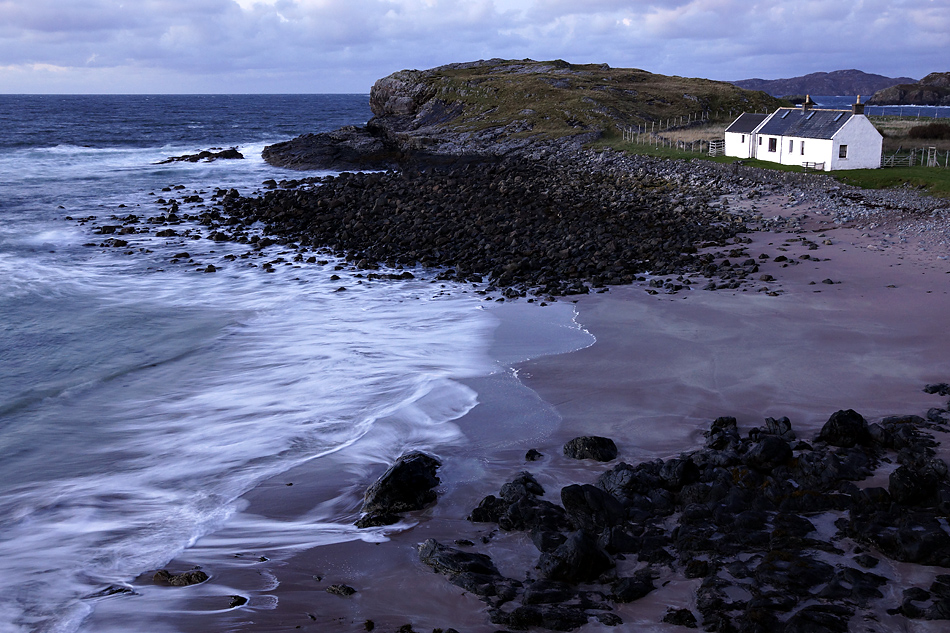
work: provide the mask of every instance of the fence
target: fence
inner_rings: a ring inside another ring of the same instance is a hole
[[[624,141],[640,143],[639,137],[644,134],[655,135],[661,132],[690,126],[699,123],[706,123],[714,121],[724,121],[731,122],[740,115],[750,111],[744,110],[728,110],[720,109],[708,110],[709,109],[680,116],[657,120],[641,125],[619,126]],[[762,109],[762,113],[767,114],[771,111],[767,109]]]
[[[913,148],[909,150],[904,150],[900,148],[894,153],[889,155],[882,153],[881,167],[893,167],[904,166],[908,167],[921,166],[950,168],[950,150],[942,152],[938,151],[936,147],[930,147],[923,149]]]

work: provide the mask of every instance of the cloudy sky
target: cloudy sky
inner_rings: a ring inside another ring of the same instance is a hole
[[[950,71],[950,0],[0,0],[0,93],[175,93],[368,92],[375,79],[404,68],[427,68],[450,62],[492,58],[564,59],[576,63],[607,63],[615,67],[635,67],[658,73],[719,79],[774,78],[853,68],[889,76],[921,77],[931,71]]]

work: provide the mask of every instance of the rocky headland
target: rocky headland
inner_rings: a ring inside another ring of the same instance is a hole
[[[950,72],[935,72],[929,74],[916,83],[911,82],[901,83],[875,92],[868,102],[871,105],[912,105],[945,106],[950,105]]]
[[[269,164],[295,169],[385,169],[411,164],[421,167],[534,152],[555,140],[558,148],[568,143],[579,147],[603,137],[620,136],[619,128],[678,119],[689,121],[701,120],[717,112],[771,110],[782,102],[763,93],[744,90],[725,82],[658,75],[637,69],[617,69],[604,65],[575,65],[559,60],[545,62],[496,59],[454,64],[426,70],[402,70],[377,81],[370,92],[370,104],[374,116],[365,127],[347,127],[330,133],[310,134],[265,148],[263,156]]]

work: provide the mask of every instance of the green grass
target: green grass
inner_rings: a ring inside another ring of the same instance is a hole
[[[618,139],[603,139],[593,143],[590,147],[596,150],[609,148],[635,155],[644,155],[665,158],[691,160],[689,159],[706,160],[729,164],[735,162],[737,158],[724,156],[710,157],[707,152],[692,152],[680,150],[675,148],[626,142]]]
[[[832,172],[835,178],[844,183],[870,189],[879,189],[894,188],[902,186],[910,186],[926,192],[936,197],[950,197],[950,169],[941,167],[891,167],[874,170],[847,170]]]
[[[937,197],[950,197],[950,168],[915,166],[860,170],[844,170],[832,172],[817,172],[817,174],[830,175],[843,183],[867,189],[883,189],[909,186]],[[632,154],[674,159],[695,160],[706,160],[726,164],[736,163],[738,158],[725,156],[711,157],[705,153],[687,152],[673,148],[626,142],[618,139],[605,139],[591,145],[592,149],[610,148]],[[785,165],[754,159],[742,159],[742,165],[751,167],[795,173],[803,173],[801,166]]]

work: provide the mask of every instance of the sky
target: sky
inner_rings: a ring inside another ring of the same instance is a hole
[[[787,78],[820,71],[856,69],[892,77],[909,76],[918,79],[933,71],[950,71],[950,0],[0,0],[0,93],[368,93],[374,81],[400,69],[425,69],[448,63],[492,58],[550,60],[561,59],[574,63],[604,63],[664,74],[725,80]]]

